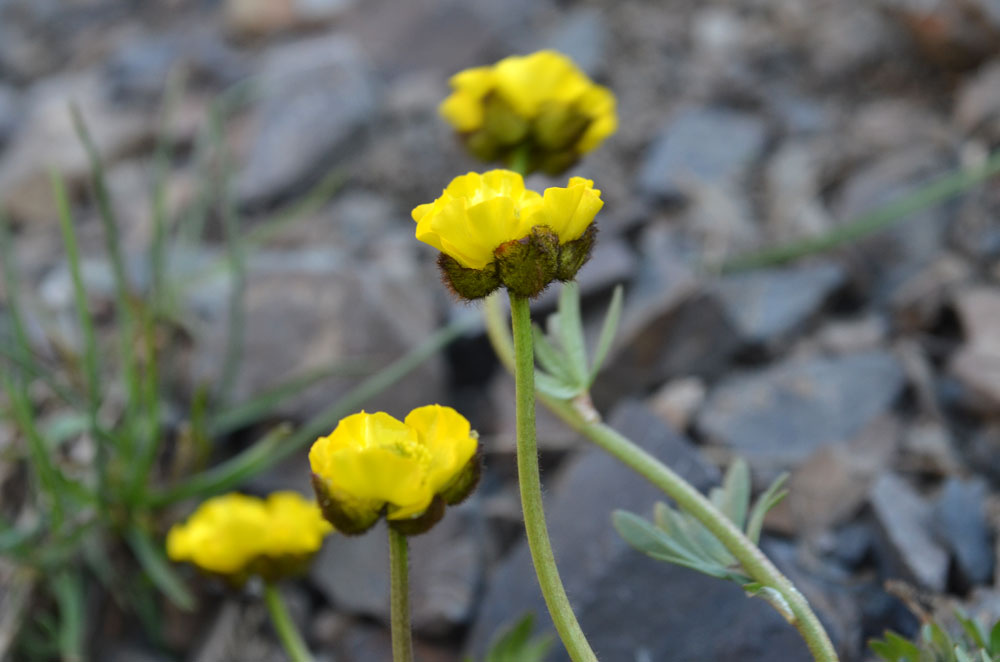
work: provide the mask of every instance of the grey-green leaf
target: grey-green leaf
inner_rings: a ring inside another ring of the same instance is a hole
[[[548,396],[558,399],[564,400],[568,400],[580,394],[584,390],[581,386],[573,384],[568,384],[550,375],[544,373],[536,372],[535,377],[535,384],[537,389]]]
[[[586,348],[580,309],[579,286],[574,282],[564,283],[560,294],[559,307],[559,326],[560,341],[567,358],[567,366],[572,372],[573,377],[581,384],[586,384],[588,374]]]
[[[592,385],[603,365],[612,346],[620,321],[623,308],[623,287],[619,284],[615,289],[604,319],[596,347],[592,359],[588,382],[588,388]]]

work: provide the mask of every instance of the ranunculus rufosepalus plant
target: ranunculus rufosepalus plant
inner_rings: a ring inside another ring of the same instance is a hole
[[[334,529],[322,516],[316,503],[306,499],[296,492],[274,492],[265,499],[234,493],[211,498],[202,503],[186,521],[172,526],[167,537],[167,554],[174,561],[189,562],[207,574],[221,578],[233,586],[240,586],[252,577],[260,577],[265,582],[265,598],[276,630],[292,662],[309,662],[313,659],[304,641],[294,624],[275,584],[282,579],[303,573],[326,537]]]
[[[319,438],[312,446],[309,456],[314,487],[322,512],[339,531],[351,535],[365,533],[384,515],[388,523],[390,560],[390,605],[393,657],[396,662],[409,662],[413,659],[408,580],[408,536],[426,532],[441,519],[447,506],[461,502],[475,489],[480,473],[477,435],[466,418],[452,408],[434,404],[414,409],[401,421],[384,412],[370,414],[363,411],[343,418],[330,435]]]

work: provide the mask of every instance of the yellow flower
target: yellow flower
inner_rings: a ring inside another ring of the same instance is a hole
[[[523,56],[510,56],[491,66],[473,68],[455,74],[450,81],[453,92],[441,103],[440,113],[465,139],[470,150],[484,160],[513,161],[516,154],[527,153],[526,171],[541,169],[551,173],[564,171],[583,154],[594,149],[617,129],[616,100],[610,90],[594,83],[565,55],[550,49]]]
[[[333,529],[323,518],[316,504],[293,492],[275,492],[265,499],[234,493],[208,499],[183,523],[174,525],[167,535],[167,553],[172,560],[190,562],[207,572],[223,576],[237,582],[252,574],[259,574],[270,579],[295,572],[320,548],[323,537]]]
[[[457,264],[441,262],[446,277],[458,293],[467,298],[479,298],[503,284],[520,295],[534,296],[554,278],[572,280],[581,263],[570,269],[562,258],[563,246],[571,245],[567,252],[575,255],[579,252],[573,242],[586,243],[584,253],[589,253],[592,242],[592,222],[603,203],[591,180],[578,177],[571,178],[567,187],[548,187],[543,194],[525,188],[522,176],[510,170],[494,170],[481,174],[472,172],[455,178],[435,201],[414,208],[412,215],[417,224],[415,235],[417,239],[434,247]],[[545,234],[546,239],[531,246],[530,264],[498,265],[497,261],[510,260],[512,242],[520,242],[540,234]],[[526,284],[504,279],[504,273],[513,273],[517,277],[522,270],[539,276]],[[538,269],[539,259],[551,263],[551,268]],[[474,279],[474,283],[466,283],[462,280]]]
[[[316,441],[310,451],[309,457],[318,498],[325,515],[344,533],[360,533],[370,528],[384,511],[389,521],[405,532],[418,532],[432,525],[443,513],[443,502],[456,503],[469,494],[478,475],[478,463],[475,458],[478,442],[468,421],[452,408],[435,405],[416,408],[402,422],[383,412],[371,414],[362,412],[343,418],[331,434]]]

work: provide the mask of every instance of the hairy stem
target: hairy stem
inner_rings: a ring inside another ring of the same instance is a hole
[[[535,425],[535,397],[533,339],[528,298],[510,294],[511,306],[516,394],[517,461],[520,492],[527,540],[541,590],[556,628],[573,662],[596,662],[596,656],[590,647],[574,615],[557,569],[547,530],[543,508]]]
[[[406,536],[389,526],[388,530],[390,557],[391,602],[391,630],[393,657],[393,662],[412,662],[413,658],[409,600],[408,565],[408,543]]]

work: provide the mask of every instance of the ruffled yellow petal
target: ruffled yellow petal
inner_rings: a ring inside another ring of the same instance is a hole
[[[283,491],[270,494],[265,503],[270,522],[269,530],[263,542],[266,550],[273,556],[312,554],[320,548],[323,538],[334,529],[323,517],[316,503],[295,492]]]
[[[545,189],[541,208],[532,218],[533,222],[548,225],[559,237],[561,243],[566,243],[580,237],[587,229],[603,205],[599,190],[593,188],[593,181],[578,177],[570,178],[567,188],[553,187]]]
[[[576,104],[577,109],[590,117],[591,121],[577,145],[577,149],[582,153],[591,151],[617,130],[618,122],[616,111],[616,101],[612,92],[603,86],[593,85],[580,97]]]
[[[470,422],[453,408],[437,405],[429,405],[412,410],[404,421],[415,430],[421,442],[430,451],[431,461],[428,470],[428,482],[433,492],[437,493],[451,482],[464,470],[476,451],[478,441],[472,433]]]
[[[524,117],[530,118],[537,114],[542,103],[549,101],[571,103],[587,90],[589,80],[568,57],[555,51],[545,50],[525,56],[514,56],[503,59],[495,65],[496,87],[502,98]]]

